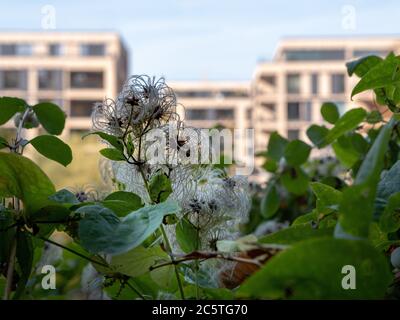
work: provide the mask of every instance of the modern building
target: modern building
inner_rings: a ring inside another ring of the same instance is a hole
[[[366,93],[358,95],[351,101],[351,92],[357,81],[356,77],[348,78],[345,63],[370,54],[384,56],[391,51],[400,51],[400,38],[381,37],[364,37],[332,38],[328,37],[314,38],[292,38],[284,39],[279,45],[273,60],[268,62],[263,62],[258,65],[253,75],[252,86],[253,125],[255,130],[256,143],[256,151],[265,150],[270,133],[276,131],[290,139],[298,138],[308,140],[306,136],[306,130],[311,123],[322,123],[320,108],[324,102],[336,102],[342,112],[349,108],[362,106],[368,109],[376,108],[372,93]]]
[[[126,79],[128,67],[127,52],[118,33],[110,32],[44,32],[0,32],[0,96],[14,96],[24,98],[28,103],[33,104],[43,101],[52,101],[63,107],[68,117],[65,132],[85,130],[90,129],[90,115],[94,101],[101,101],[106,97],[115,97]]]
[[[250,82],[228,81],[176,81],[178,82],[167,82],[175,92],[179,103],[177,112],[187,125],[198,128],[225,128],[231,130],[234,141],[234,148],[231,152],[236,152],[236,157],[235,161],[246,163],[253,160],[254,156],[253,136],[245,129],[252,129],[252,106],[250,94]]]

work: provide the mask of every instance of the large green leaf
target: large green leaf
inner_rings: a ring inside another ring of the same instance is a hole
[[[186,218],[182,218],[176,225],[176,238],[178,243],[183,252],[189,253],[193,251],[198,250],[199,244],[199,238],[198,231],[194,225]]]
[[[99,253],[118,254],[126,252],[138,246],[159,228],[165,215],[178,211],[179,207],[175,201],[168,201],[163,203],[144,207],[129,214],[120,220],[111,210],[100,205],[92,205],[79,208],[76,212],[82,214],[83,218],[79,224],[79,236],[82,246],[89,251],[93,253]]]
[[[333,237],[333,228],[313,228],[310,223],[305,223],[292,226],[288,228],[280,230],[276,232],[265,236],[259,239],[259,243],[279,244],[286,245],[296,244],[297,242],[313,238],[328,237]]]
[[[307,161],[311,151],[311,147],[307,144],[304,142],[300,140],[293,140],[286,145],[284,152],[284,156],[288,164],[292,166],[297,166],[302,164]]]
[[[353,61],[346,63],[347,71],[348,71],[348,75],[351,76],[355,74],[359,77],[363,77],[371,68],[378,64],[383,60],[382,58],[378,56],[371,55],[369,56],[363,57]]]
[[[0,97],[0,125],[4,124],[13,117],[16,113],[25,111],[27,105],[25,101],[21,99],[12,97]]]
[[[33,162],[29,159],[19,155],[0,152],[0,197],[9,197],[14,196],[22,200],[25,208],[28,212],[32,213],[45,206],[52,203],[48,198],[49,196],[55,193],[55,189],[52,183],[43,171]]]
[[[47,158],[55,161],[65,166],[71,163],[72,159],[72,151],[68,145],[58,138],[54,136],[48,135],[42,135],[34,138],[30,140],[30,144],[41,154]]]
[[[254,298],[279,299],[285,298],[292,299],[379,299],[384,298],[387,288],[393,277],[384,256],[377,251],[366,241],[355,241],[326,238],[319,238],[301,242],[279,254],[266,263],[262,269],[246,280],[238,291],[238,297]],[[356,288],[345,290],[342,286],[343,278],[347,275],[342,273],[343,266],[354,266],[356,273]]]
[[[386,87],[390,85],[395,85],[400,83],[400,74],[397,69],[400,63],[400,59],[392,54],[390,54],[386,59],[376,64],[364,75],[353,89],[351,96],[352,97],[357,94],[367,90],[374,89],[382,88]]]
[[[34,249],[31,237],[28,233],[24,232],[17,232],[17,249],[16,254],[17,262],[19,266],[20,270],[20,277],[17,285],[17,289],[13,298],[18,299],[22,295],[23,295],[26,284],[28,282],[30,275],[32,271],[34,254]]]
[[[60,107],[50,102],[44,102],[34,105],[32,108],[36,115],[40,123],[47,132],[54,135],[60,135],[64,129],[66,116],[64,112],[60,108]]]
[[[362,108],[356,108],[348,111],[338,120],[336,122],[333,128],[323,137],[323,142],[319,144],[323,147],[333,142],[342,135],[347,132],[354,129],[366,118],[367,112]]]

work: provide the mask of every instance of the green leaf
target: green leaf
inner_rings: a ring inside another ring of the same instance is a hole
[[[172,191],[171,183],[168,177],[163,173],[160,173],[156,175],[150,180],[149,187],[151,200],[155,203],[159,203],[164,201],[168,198]]]
[[[56,192],[52,183],[43,171],[33,162],[29,159],[19,155],[0,152],[0,196],[5,198],[13,196],[21,199],[27,212],[32,213],[52,202],[47,198]]]
[[[380,217],[379,226],[382,231],[388,233],[396,232],[400,227],[400,191],[391,195],[388,200],[387,204],[384,209],[382,216]]]
[[[57,191],[57,192],[49,197],[49,199],[61,204],[78,204],[80,203],[75,194],[70,191],[66,189],[64,189]]]
[[[350,235],[350,238],[354,237],[361,238],[367,238],[369,231],[369,226],[372,219],[374,204],[375,187],[372,185],[361,184],[363,185],[354,185],[345,189],[342,194],[342,201],[339,208],[340,215],[339,220],[340,226],[338,230],[342,228],[345,233]],[[335,234],[337,237],[341,237],[341,232]]]
[[[106,141],[112,146],[118,150],[122,152],[123,152],[124,148],[123,144],[122,143],[118,138],[118,137],[111,135],[108,134],[100,131],[95,131],[97,132],[91,132],[83,136],[82,138],[84,138],[90,135],[97,135],[102,139]]]
[[[269,219],[273,217],[277,212],[280,206],[280,200],[278,192],[276,187],[275,184],[270,182],[267,187],[266,192],[262,199],[261,204],[261,214],[264,218]]]
[[[336,104],[335,104],[331,102],[327,102],[323,104],[321,108],[321,114],[324,120],[332,124],[335,124],[336,122],[340,117],[340,115],[337,107]]]
[[[149,272],[150,272],[150,267],[154,267],[159,261],[168,260],[169,256],[159,246],[146,248],[142,246],[139,246],[123,254],[119,255],[115,255],[111,258],[110,267],[113,271],[132,277],[137,277]]]
[[[317,198],[317,210],[321,210],[325,208],[334,208],[338,206],[341,202],[342,200],[342,192],[339,191],[325,184],[324,184],[317,182],[314,182],[310,183],[311,188]]]
[[[354,129],[366,118],[367,112],[362,108],[356,108],[348,111],[338,120],[336,122],[334,126],[326,135],[323,139],[323,142],[319,145],[323,147],[330,144],[343,134]]]
[[[64,129],[66,114],[62,111],[60,107],[55,104],[48,102],[44,102],[34,105],[32,108],[36,115],[40,123],[47,132],[54,135],[60,135]]]
[[[300,241],[302,241],[313,238],[328,237],[332,237],[334,229],[332,228],[313,228],[310,223],[305,223],[303,224],[298,224],[285,229],[280,230],[271,234],[265,236],[259,239],[260,244],[261,243],[277,244],[288,245],[295,244]]]
[[[100,150],[100,154],[109,159],[115,161],[125,161],[125,158],[123,152],[117,149],[113,148],[105,148]]]
[[[15,114],[19,112],[23,112],[26,108],[27,105],[25,101],[21,99],[12,97],[0,97],[0,125],[4,124],[10,120]]]
[[[370,124],[375,124],[380,122],[383,121],[382,115],[379,111],[375,110],[374,110],[367,114],[366,121]]]
[[[104,206],[108,207],[120,216],[123,216],[130,212],[134,211],[140,208],[144,205],[140,197],[134,193],[130,192],[122,191],[117,191],[112,193],[105,198],[103,202],[102,202]],[[122,212],[117,209],[119,202],[126,209],[128,209],[128,212]]]
[[[159,228],[165,215],[174,213],[180,209],[175,201],[168,201],[156,205],[146,206],[129,214],[120,220],[111,210],[100,205],[94,205],[81,207],[76,212],[82,214],[83,218],[79,223],[79,236],[82,246],[89,251],[93,253],[99,253],[118,254],[126,252],[138,246]]]
[[[135,211],[144,206],[141,204],[133,203],[121,200],[105,200],[100,202],[104,207],[108,208],[113,211],[116,215],[120,217],[124,217],[125,216],[133,211]]]
[[[355,180],[355,184],[368,183],[378,183],[383,164],[384,157],[389,143],[391,133],[395,122],[392,120],[380,130],[378,137],[375,140],[367,155],[360,168],[358,172]]]
[[[323,146],[322,145],[324,142],[324,140],[329,131],[325,126],[321,126],[317,125],[314,124],[309,127],[306,132],[307,136],[313,144],[319,148]]]
[[[351,96],[352,97],[361,92],[372,89],[377,89],[386,87],[390,85],[395,85],[400,83],[400,73],[398,72],[399,58],[391,54],[385,59],[376,64],[364,75],[353,89]]]
[[[273,132],[270,136],[269,139],[267,151],[267,157],[272,159],[278,162],[284,154],[285,148],[288,142],[288,140],[279,135],[277,132]]]
[[[355,241],[326,238],[318,238],[301,242],[286,250],[274,257],[259,271],[246,280],[238,290],[237,295],[243,298],[274,299],[383,299],[387,289],[393,278],[386,259],[366,241]],[[356,288],[351,290],[343,290],[342,282],[347,273],[342,273],[343,266],[352,265],[356,272]]]
[[[177,224],[175,229],[176,235],[176,239],[179,245],[183,252],[188,253],[198,250],[199,246],[199,238],[198,231],[194,225],[186,218],[182,218]]]
[[[351,168],[360,159],[360,153],[354,148],[351,139],[346,135],[344,135],[340,137],[332,144],[332,147],[334,151],[336,156],[343,166],[347,168]]]
[[[301,195],[305,193],[308,189],[309,179],[308,175],[300,168],[289,168],[289,169],[285,171],[281,177],[281,180],[283,185],[289,192],[294,194],[297,195]]]
[[[300,140],[293,140],[286,145],[284,153],[284,156],[288,164],[292,166],[297,166],[302,164],[307,161],[311,151],[311,147],[307,144],[304,142]]]
[[[65,166],[71,163],[72,159],[72,151],[68,145],[58,138],[54,136],[48,135],[42,135],[36,137],[29,142],[38,152],[47,158],[55,161]]]
[[[369,56],[363,57],[359,59],[346,63],[347,71],[349,76],[351,76],[355,74],[359,77],[363,77],[371,68],[378,64],[383,60],[382,58],[378,56],[371,55]]]

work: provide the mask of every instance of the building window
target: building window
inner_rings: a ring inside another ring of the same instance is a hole
[[[331,77],[331,92],[334,94],[339,94],[344,93],[345,89],[345,79],[344,74],[332,74]]]
[[[314,61],[345,60],[345,50],[316,50],[310,49],[312,50],[286,50],[284,53],[284,59],[287,61]]]
[[[62,71],[60,70],[48,70],[42,69],[38,71],[38,81],[39,89],[56,90],[61,90],[62,88]]]
[[[224,90],[220,93],[222,97],[229,98],[239,98],[248,97],[248,93],[246,91],[234,90]]]
[[[32,55],[32,46],[29,44],[4,44],[0,45],[0,55],[5,56],[28,56]]]
[[[234,110],[232,109],[217,109],[212,113],[215,113],[215,117],[213,117],[214,119],[219,120],[229,120],[234,118]]]
[[[177,90],[179,91],[175,91],[176,95],[182,98],[208,98],[213,96],[213,93],[210,91],[181,91]]]
[[[300,134],[299,130],[295,129],[289,129],[287,134],[288,140],[294,140],[299,139]]]
[[[287,116],[288,120],[300,120],[300,103],[298,102],[289,102],[287,106]]]
[[[275,86],[276,84],[276,77],[273,75],[261,75],[260,80],[263,82],[267,83],[268,85]]]
[[[300,75],[298,74],[288,74],[286,78],[287,82],[287,93],[296,94],[300,93]]]
[[[27,74],[26,70],[3,70],[5,71],[0,71],[0,88],[3,89],[9,89],[26,90],[27,88]]]
[[[384,57],[388,54],[388,52],[387,50],[383,50],[365,49],[360,49],[358,50],[354,50],[353,55],[356,58],[363,57],[371,55],[374,55]]]
[[[207,120],[208,118],[208,110],[204,109],[186,109],[186,119],[189,120]]]
[[[318,74],[312,74],[311,77],[311,91],[313,95],[314,95],[318,94],[319,88],[319,78]]]
[[[71,100],[70,105],[70,116],[73,117],[90,117],[92,112],[93,107],[96,102],[97,101],[89,100]]]
[[[80,54],[83,56],[104,56],[105,54],[105,45],[103,44],[82,44],[80,47]]]
[[[70,82],[71,88],[103,88],[103,72],[71,72],[70,75]]]
[[[62,46],[59,44],[50,44],[48,49],[49,51],[49,55],[52,56],[58,56],[62,55]]]

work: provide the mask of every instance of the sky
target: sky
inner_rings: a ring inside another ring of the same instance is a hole
[[[46,32],[42,27],[43,13],[43,6],[50,5],[55,9],[54,31],[78,30],[110,30],[119,32],[129,51],[130,73],[164,76],[169,80],[246,80],[251,78],[257,62],[272,59],[279,40],[289,36],[301,36],[342,35],[347,36],[400,34],[400,4],[398,0],[273,0],[140,0],[109,0],[85,1],[45,0],[18,0],[6,1],[0,0],[0,30],[36,30]]]

